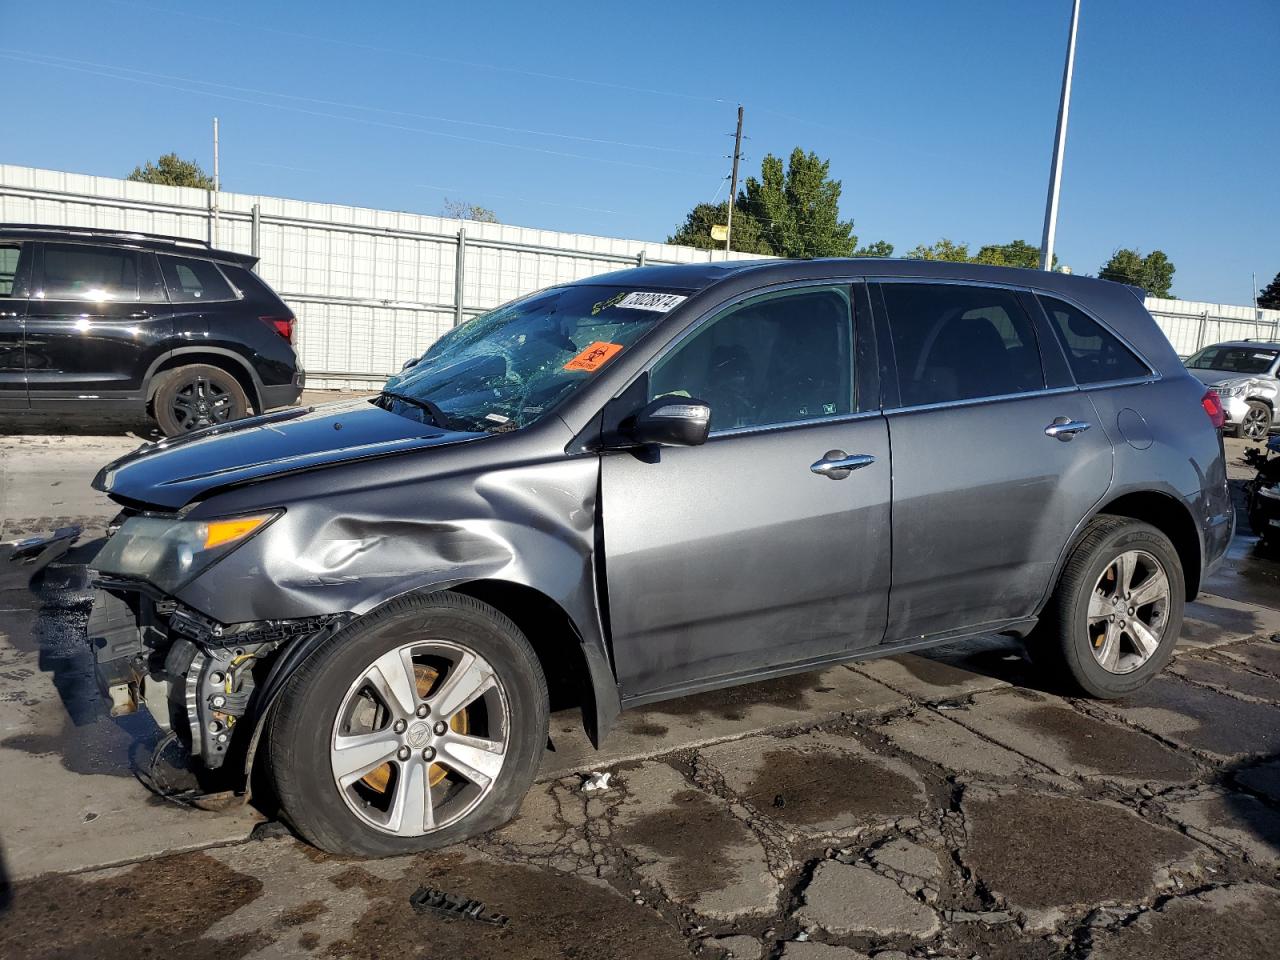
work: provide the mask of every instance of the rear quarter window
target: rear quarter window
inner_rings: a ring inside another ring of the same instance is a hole
[[[1073,305],[1053,297],[1039,296],[1040,301],[1063,348],[1077,383],[1085,384],[1137,378],[1149,376],[1151,372],[1148,366],[1103,326]]]
[[[177,303],[191,303],[225,301],[238,299],[237,295],[216,264],[206,260],[160,255],[159,260],[165,284],[171,301]]]

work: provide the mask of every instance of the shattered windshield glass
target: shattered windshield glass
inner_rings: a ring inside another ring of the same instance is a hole
[[[576,285],[542,291],[477,317],[443,335],[415,364],[389,379],[375,403],[395,413],[453,430],[503,432],[527,426],[545,415],[650,330],[669,311],[687,298],[682,292],[641,290],[629,287]]]

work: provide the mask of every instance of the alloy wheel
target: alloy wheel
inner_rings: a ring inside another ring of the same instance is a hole
[[[1265,439],[1269,431],[1269,416],[1264,408],[1252,406],[1244,416],[1241,423],[1241,433],[1250,440],[1260,440]]]
[[[219,385],[204,377],[196,377],[184,383],[177,391],[169,404],[180,429],[184,432],[226,422],[232,418],[235,404],[232,396]]]
[[[417,837],[443,828],[465,816],[491,792],[503,767],[510,744],[511,716],[506,694],[493,668],[483,657],[451,641],[431,639],[404,644],[380,656],[352,682],[338,710],[331,738],[330,763],[334,781],[350,811],[373,829],[403,837]]]
[[[1087,626],[1092,653],[1103,669],[1115,674],[1126,674],[1138,669],[1156,653],[1164,636],[1168,621],[1170,586],[1168,575],[1158,559],[1146,551],[1132,550],[1119,554],[1103,571],[1090,595]]]

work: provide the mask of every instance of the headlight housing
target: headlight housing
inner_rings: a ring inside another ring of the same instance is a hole
[[[214,563],[269,525],[282,511],[275,511],[243,516],[205,520],[139,516],[129,518],[106,543],[92,563],[93,569],[102,574],[144,580],[167,593],[173,593],[188,583]]]
[[[1215,390],[1221,397],[1240,397],[1245,395],[1247,391],[1247,384],[1224,384],[1216,387]]]

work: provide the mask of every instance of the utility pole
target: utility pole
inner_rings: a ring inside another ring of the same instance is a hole
[[[219,165],[219,122],[216,115],[213,119],[213,186],[212,209],[212,220],[213,228],[212,245],[217,247],[219,243],[219,194],[220,188]]]
[[[1073,0],[1071,20],[1052,161],[1041,248],[1040,266],[1043,271],[1052,269],[1062,170],[1075,55],[1080,5],[1080,0]]]
[[[731,189],[728,201],[728,211],[726,223],[725,250],[725,260],[729,259],[730,248],[732,233],[732,220],[737,188],[743,124],[743,108],[740,104],[737,109],[737,122],[731,179]]]

